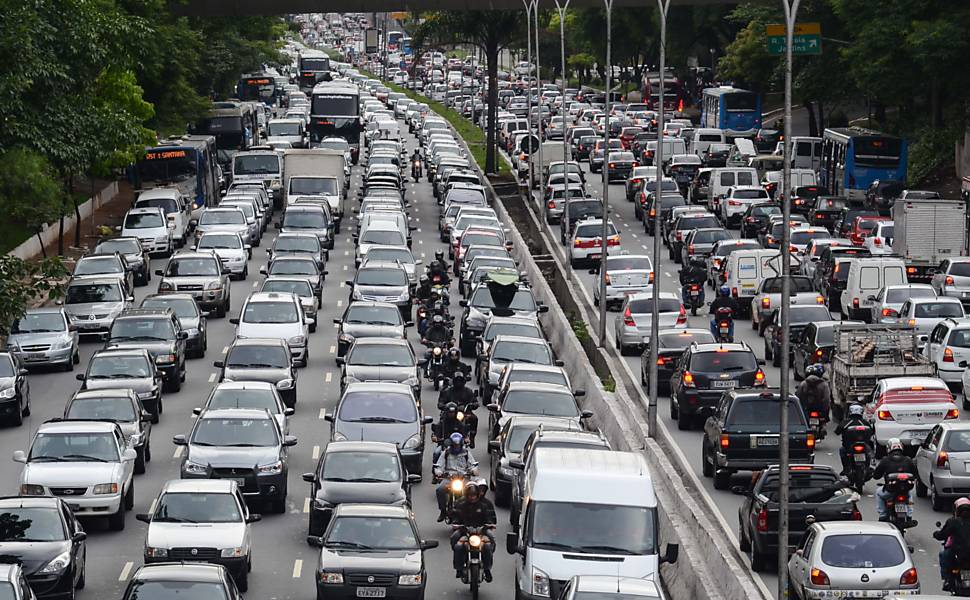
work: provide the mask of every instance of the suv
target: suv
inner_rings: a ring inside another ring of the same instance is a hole
[[[136,286],[148,285],[151,279],[150,259],[149,254],[137,237],[117,237],[104,240],[98,243],[91,254],[95,255],[119,253],[125,261],[127,268],[131,270],[134,276],[134,282]]]
[[[309,359],[308,338],[308,325],[313,324],[314,320],[305,316],[300,300],[295,294],[271,292],[254,292],[246,299],[238,317],[230,319],[230,323],[237,325],[236,338],[277,338],[287,342],[293,359],[299,366],[306,367]]]
[[[118,349],[97,351],[89,360],[86,372],[77,374],[75,378],[82,382],[81,390],[128,389],[134,391],[139,399],[152,415],[151,419],[152,423],[158,423],[162,407],[162,375],[157,369],[155,362],[146,349]]]
[[[813,277],[814,288],[826,299],[826,306],[831,310],[840,311],[842,294],[846,288],[849,266],[852,259],[872,256],[868,249],[851,246],[829,246],[823,250],[817,262]]]
[[[222,382],[241,381],[259,381],[273,384],[279,392],[285,407],[294,408],[297,397],[297,372],[294,368],[289,347],[283,339],[237,338],[229,347],[224,359],[213,362],[214,366],[221,369],[218,380]]]
[[[7,339],[7,350],[17,357],[25,367],[60,364],[67,371],[72,371],[80,360],[78,335],[75,327],[70,324],[63,308],[59,307],[41,307],[27,310],[24,315],[12,322]]]
[[[163,187],[146,190],[140,193],[135,201],[133,208],[137,209],[155,207],[161,209],[172,232],[173,241],[178,248],[184,245],[189,234],[189,222],[191,218],[192,201],[188,198],[176,187]]]
[[[180,322],[171,308],[140,308],[126,310],[113,322],[105,350],[144,348],[148,351],[165,380],[165,392],[178,392],[186,377],[185,353],[185,341],[189,336],[181,327]]]
[[[105,389],[99,390],[77,391],[64,409],[64,420],[81,421],[103,420],[115,422],[120,426],[127,445],[137,451],[133,470],[137,475],[146,471],[146,462],[151,460],[150,436],[151,432],[151,413],[147,412],[135,393],[129,389]]]
[[[120,228],[120,235],[124,237],[136,237],[141,241],[142,245],[151,255],[170,256],[174,249],[173,228],[169,223],[162,209],[157,207],[131,208],[127,213]]]
[[[107,516],[109,528],[118,532],[125,528],[125,512],[134,507],[134,462],[137,454],[125,441],[121,428],[117,423],[102,421],[67,421],[53,420],[40,425],[32,442],[29,453],[19,450],[13,453],[13,461],[25,464],[20,476],[20,496],[50,496],[65,497],[74,515],[80,517]]]
[[[68,284],[63,301],[65,313],[67,314],[71,326],[75,327],[79,335],[95,335],[103,338],[108,333],[115,318],[132,305],[134,298],[125,288],[124,284],[117,278],[93,278],[72,281]]]
[[[748,205],[764,203],[770,201],[769,193],[760,186],[733,186],[728,189],[726,194],[719,203],[720,207],[721,218],[726,227],[740,226],[742,217]]]
[[[267,502],[270,512],[281,513],[286,511],[288,447],[296,445],[298,439],[283,434],[277,420],[265,410],[247,409],[216,409],[201,412],[189,436],[175,435],[172,441],[177,445],[187,447],[180,469],[182,479],[229,479],[236,482],[244,496],[259,498]]]
[[[679,430],[689,430],[694,422],[713,414],[724,391],[740,388],[762,387],[766,385],[766,376],[760,366],[764,361],[758,359],[751,348],[743,343],[695,343],[685,350],[677,368],[670,379],[670,417],[677,420]]]
[[[779,415],[782,398],[778,390],[758,390],[742,389],[725,391],[720,398],[712,415],[705,424],[701,452],[702,470],[704,477],[713,477],[714,489],[723,490],[729,488],[731,475],[738,471],[760,471],[779,462]],[[793,393],[787,400],[789,415],[788,423],[790,460],[795,464],[813,464],[816,440],[810,430],[799,400]]]
[[[219,317],[225,316],[231,306],[229,269],[222,264],[217,254],[212,251],[200,251],[196,252],[182,252],[170,259],[165,269],[156,270],[156,275],[163,277],[158,286],[158,293],[183,292],[191,293],[203,310],[212,311]]]

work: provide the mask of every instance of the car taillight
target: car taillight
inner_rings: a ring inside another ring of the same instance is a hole
[[[862,444],[855,444],[852,449],[854,453],[864,453],[865,451],[865,446]]]
[[[816,303],[820,305],[825,303],[825,300],[823,296],[819,295],[817,295],[816,298]]]
[[[689,254],[693,255],[695,251],[695,246],[694,244],[690,244],[689,246],[688,244],[688,254]]]
[[[861,521],[862,519],[862,513],[857,509],[859,508],[854,508],[852,512],[851,520]]]
[[[824,218],[824,215],[821,213],[816,213],[815,217],[816,219],[820,219]]]
[[[945,285],[950,285],[950,286],[954,285],[954,278],[951,276],[946,276],[945,281]]]
[[[620,245],[621,242],[619,236],[612,236],[607,239],[607,245],[610,246],[616,246]]]
[[[818,358],[822,358],[824,355],[824,351],[821,349],[817,349],[815,354]]]
[[[735,200],[731,199],[727,202],[729,206],[741,206],[742,202]]]
[[[682,241],[682,233],[681,231],[677,231],[675,237],[677,242],[678,241]]]
[[[574,247],[579,248],[583,246],[583,242],[581,240],[577,239],[575,240],[574,241]]]
[[[949,420],[950,419],[958,419],[959,417],[959,411],[957,408],[953,408],[948,410],[944,418],[945,419]]]
[[[720,437],[720,447],[723,449],[728,448],[730,444],[729,435],[727,434],[721,434]]]
[[[882,245],[881,238],[877,237],[873,237],[873,244],[876,246],[880,246]]]
[[[755,385],[764,385],[766,378],[765,373],[760,369],[755,373]]]
[[[915,267],[908,267],[907,270],[907,274],[910,275],[916,274],[917,270]]]
[[[731,291],[732,295],[732,297],[737,298],[738,296],[738,290],[736,287],[732,287]]]
[[[918,574],[916,568],[911,568],[906,571],[900,576],[900,585],[916,585],[918,582]]]
[[[953,350],[949,347],[945,347],[943,354],[943,362],[950,362],[950,363],[954,362]]]
[[[939,468],[949,469],[948,454],[946,451],[940,451],[937,456],[936,465]]]
[[[694,387],[695,385],[693,374],[688,371],[683,373],[682,378],[682,382],[685,387]]]
[[[649,212],[649,216],[651,217],[655,217],[656,216],[656,212],[654,208],[651,208]]]
[[[898,317],[898,313],[896,310],[889,308],[883,308],[881,312],[882,316],[887,317]]]
[[[635,160],[632,164],[632,167],[638,167],[639,165],[640,164],[636,161]]]
[[[817,411],[810,411],[809,414],[809,418],[818,418],[820,417],[820,413]]]
[[[766,532],[768,529],[768,512],[766,508],[762,508],[759,512],[757,518],[757,522],[756,527],[759,532]]]
[[[685,324],[687,321],[687,317],[685,309],[682,305],[680,311],[676,324],[679,325]]]
[[[815,438],[813,434],[808,434],[807,438],[806,439],[806,447],[810,449],[814,449],[816,444],[816,442]]]
[[[812,568],[810,572],[810,580],[813,585],[823,585],[827,586],[831,584],[828,577],[825,572],[817,568]]]
[[[860,305],[860,303],[859,298],[853,298],[853,308],[858,309]]]
[[[612,169],[615,168],[615,163],[609,163],[608,166],[608,168]]]
[[[624,320],[624,326],[634,327],[637,325],[632,317],[632,310],[628,306],[623,314]]]
[[[917,323],[915,319],[909,319],[908,318],[907,323],[910,327],[915,327]]]
[[[894,421],[894,418],[890,411],[886,410],[878,410],[877,413],[877,419],[885,421]]]
[[[556,207],[556,205],[554,200],[550,200],[547,205],[548,208],[551,209],[555,209]]]
[[[770,309],[771,303],[770,298],[768,297],[763,297],[761,301],[762,307],[765,309]]]
[[[649,274],[649,283],[651,283],[651,285],[654,281],[654,272],[651,271]]]

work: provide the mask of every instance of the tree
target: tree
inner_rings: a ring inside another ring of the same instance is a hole
[[[0,334],[7,335],[12,322],[23,315],[30,306],[40,300],[54,300],[63,296],[64,286],[69,273],[58,257],[47,258],[40,262],[30,262],[11,255],[0,255]]]
[[[63,188],[53,168],[44,156],[36,152],[22,148],[15,148],[0,155],[4,169],[0,171],[0,204],[6,208],[7,216],[20,222],[36,233],[45,257],[46,253],[40,234],[44,225],[58,219],[66,213],[66,199]]]

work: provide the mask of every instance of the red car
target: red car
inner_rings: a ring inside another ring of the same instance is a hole
[[[859,216],[854,221],[849,231],[848,238],[855,246],[862,246],[865,239],[871,235],[879,222],[892,221],[892,219],[887,217]]]

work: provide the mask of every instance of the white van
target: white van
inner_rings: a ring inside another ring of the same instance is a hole
[[[717,168],[711,171],[707,196],[709,209],[716,214],[720,212],[719,207],[720,199],[727,195],[729,188],[739,186],[756,186],[760,184],[757,170],[750,167],[727,167],[723,168]]]
[[[690,143],[690,151],[703,159],[703,155],[712,143],[725,143],[725,137],[722,129],[710,128],[699,128],[694,130]]]
[[[780,250],[774,249],[745,249],[732,252],[728,257],[728,261],[725,267],[725,284],[730,290],[732,296],[736,299],[743,314],[736,317],[750,316],[751,301],[755,296],[763,280],[769,277],[776,277],[782,274]],[[792,255],[791,260],[791,273],[798,272],[800,261],[797,256]]]
[[[822,145],[822,138],[818,137],[798,136],[792,136],[793,149],[792,168],[799,168],[810,169],[815,172],[819,171],[821,167]]]
[[[177,247],[183,246],[187,238],[191,217],[192,203],[177,187],[166,187],[146,190],[140,193],[133,206],[134,208],[157,207],[162,209],[172,233],[173,241]]]
[[[644,457],[638,453],[605,451],[591,452],[587,449],[540,447],[533,455],[529,470],[525,473],[518,532],[507,532],[506,549],[515,556],[515,598],[522,600],[546,600],[559,597],[560,589],[573,575],[606,575],[636,578],[646,578],[656,575],[661,562],[676,562],[678,550],[676,545],[669,545],[663,557],[659,554],[659,522],[657,502],[648,465]]]
[[[882,287],[908,283],[905,262],[899,257],[866,257],[851,259],[845,289],[841,297],[841,311],[846,318],[854,320],[871,321],[871,307],[875,301],[875,296]]]
[[[445,84],[437,83],[430,86],[430,99],[433,101],[442,103],[445,102],[448,89],[448,86]]]

